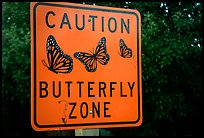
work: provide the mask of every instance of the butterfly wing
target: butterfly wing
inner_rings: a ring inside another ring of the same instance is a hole
[[[98,62],[102,64],[102,65],[106,65],[108,62],[110,58],[109,54],[107,53],[106,44],[106,39],[104,36],[99,42],[97,47],[96,48],[95,52],[95,56]]]
[[[122,39],[120,39],[120,55],[124,58],[131,58],[132,56],[132,50],[126,46],[126,45]]]
[[[84,64],[87,71],[90,72],[95,72],[97,68],[97,61],[92,54],[91,54],[84,52],[76,52],[74,55],[75,58],[79,60]]]
[[[57,60],[59,56],[60,58],[63,54],[63,52],[58,45],[55,39],[52,35],[50,35],[47,40],[46,53],[47,51],[48,66],[51,68],[53,68],[55,63],[56,63],[56,58]]]
[[[63,52],[59,46],[58,45],[55,39],[52,35],[50,35],[47,40],[46,53],[47,51],[48,66],[47,64],[48,69],[56,73],[70,73],[72,71],[73,67],[73,61],[71,57],[69,55],[63,54]],[[45,65],[45,63],[43,60],[43,64]]]
[[[53,69],[57,72],[60,73],[70,73],[72,71],[73,67],[73,62],[72,58],[68,55],[67,54],[63,54],[63,55],[58,57],[56,61],[57,61],[54,65]]]

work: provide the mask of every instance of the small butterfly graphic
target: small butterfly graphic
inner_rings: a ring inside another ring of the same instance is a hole
[[[58,45],[55,39],[51,34],[47,39],[46,51],[47,55],[48,64],[44,61],[46,60],[42,60],[43,65],[45,66],[51,71],[57,74],[60,73],[70,73],[72,71],[73,67],[73,62],[72,58],[68,55],[67,54],[63,54],[63,52],[59,46]]]
[[[92,53],[80,52],[76,52],[74,55],[74,57],[80,61],[84,64],[87,71],[90,72],[95,72],[97,68],[97,62],[98,62],[103,65],[107,65],[107,64],[110,59],[110,57],[108,53],[107,54],[106,43],[106,38],[104,37],[102,37],[98,43],[98,44],[95,51]]]
[[[126,46],[126,45],[123,40],[124,39],[120,39],[120,53],[119,53],[121,57],[126,58],[131,58],[132,56],[132,50]]]

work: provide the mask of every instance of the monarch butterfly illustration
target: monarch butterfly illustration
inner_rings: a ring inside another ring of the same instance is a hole
[[[126,58],[131,58],[132,56],[132,50],[126,46],[126,45],[123,40],[124,39],[120,39],[120,53],[119,53],[121,57]]]
[[[97,68],[97,62],[98,62],[103,65],[107,65],[108,62],[110,58],[109,54],[107,53],[106,44],[106,38],[104,37],[102,37],[98,43],[97,47],[96,48],[94,52],[93,50],[93,53],[80,52],[76,52],[74,55],[74,57],[80,61],[84,64],[87,71],[90,72],[95,72]]]
[[[42,60],[43,65],[45,66],[51,71],[57,74],[60,73],[70,73],[72,71],[73,67],[73,62],[72,58],[68,55],[67,54],[63,54],[63,52],[59,46],[58,45],[55,39],[51,34],[49,37],[48,35],[46,49],[48,64],[44,61],[46,60]]]

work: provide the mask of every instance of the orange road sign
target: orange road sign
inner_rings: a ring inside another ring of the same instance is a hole
[[[37,131],[62,130],[66,130],[82,128],[97,128],[120,127],[129,127],[140,126],[142,122],[142,102],[141,45],[141,18],[140,14],[137,10],[79,4],[60,2],[32,2],[30,6],[31,32],[31,126]]]

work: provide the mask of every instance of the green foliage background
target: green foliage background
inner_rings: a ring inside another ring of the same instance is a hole
[[[203,116],[201,111],[203,103],[203,94],[201,91],[201,79],[202,35],[202,3],[188,2],[94,2],[97,5],[124,8],[136,9],[141,13],[142,21],[142,78],[143,100],[143,122],[140,127],[100,129],[100,136],[146,136],[151,135],[155,136],[160,135],[198,135],[202,132],[200,127]],[[30,68],[30,48],[30,2],[3,2],[2,5],[2,118],[3,135],[48,135],[48,132],[36,132],[31,128],[30,119]],[[66,135],[74,135],[74,130]],[[85,4],[93,5],[93,2],[87,2]]]

